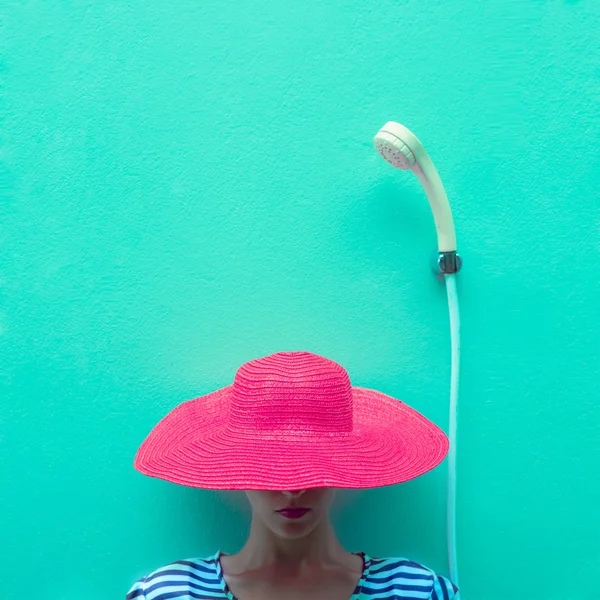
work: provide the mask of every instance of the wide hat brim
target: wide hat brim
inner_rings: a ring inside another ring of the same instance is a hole
[[[449,449],[449,439],[439,427],[405,403],[381,392],[367,388],[353,387],[353,428],[351,432],[287,437],[272,435],[259,436],[254,432],[231,431],[226,425],[233,384],[216,391],[180,404],[158,422],[138,449],[134,462],[134,468],[145,475],[185,486],[216,490],[291,490],[318,487],[353,488],[357,489],[387,486],[409,481],[437,467],[445,458]]]

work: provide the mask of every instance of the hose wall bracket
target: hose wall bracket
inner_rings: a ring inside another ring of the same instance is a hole
[[[457,273],[460,269],[462,265],[462,260],[456,251],[450,251],[448,252],[436,252],[433,258],[433,269],[437,276],[442,276]]]

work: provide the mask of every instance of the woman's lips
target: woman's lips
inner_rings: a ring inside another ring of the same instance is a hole
[[[310,512],[310,509],[283,509],[283,510],[276,511],[283,516],[287,518],[296,519],[300,518],[309,512]]]

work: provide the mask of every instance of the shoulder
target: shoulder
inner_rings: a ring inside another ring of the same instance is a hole
[[[363,589],[399,595],[397,597],[425,600],[450,600],[455,596],[459,588],[449,579],[437,573],[427,566],[403,557],[394,557],[378,558],[372,557],[368,576]]]
[[[126,600],[142,600],[155,597],[157,593],[162,594],[172,592],[193,591],[197,593],[215,591],[219,583],[214,556],[199,558],[188,558],[175,561],[164,565],[150,572],[132,585],[126,595]]]

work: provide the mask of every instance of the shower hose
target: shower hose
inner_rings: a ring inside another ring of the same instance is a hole
[[[459,309],[456,282],[456,273],[444,275],[447,293],[449,310],[451,341],[451,377],[450,394],[449,437],[450,443],[448,457],[447,502],[447,533],[449,570],[450,578],[456,586],[460,587],[458,576],[456,549],[456,475],[457,425],[457,411],[459,384],[460,338],[460,328]],[[456,592],[455,600],[460,600],[460,592]]]

